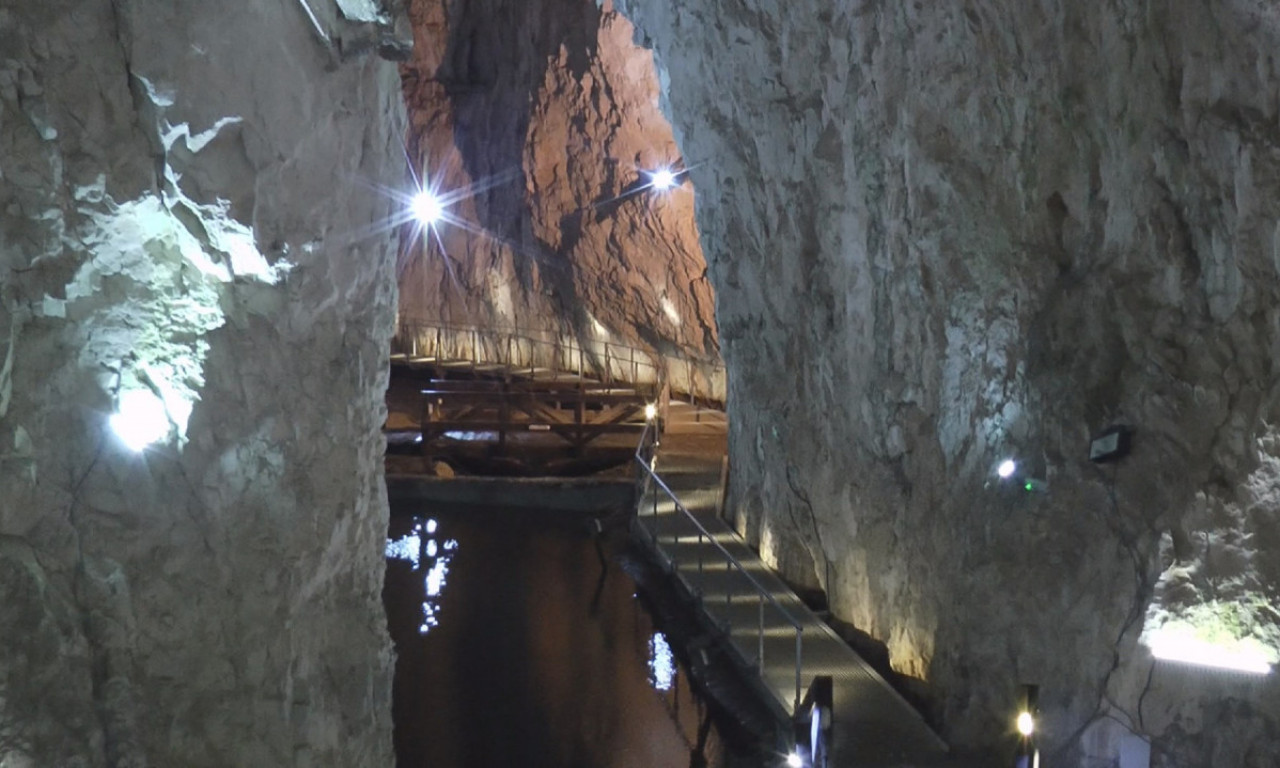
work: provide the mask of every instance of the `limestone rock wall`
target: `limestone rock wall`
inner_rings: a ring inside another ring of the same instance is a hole
[[[404,67],[406,101],[410,114],[409,152],[426,183],[448,202],[446,223],[417,237],[408,231],[399,266],[403,316],[457,324],[566,330],[583,339],[603,339],[701,360],[718,358],[713,296],[695,226],[693,188],[682,174],[681,185],[665,193],[650,189],[648,172],[665,167],[681,170],[684,162],[658,102],[659,86],[649,51],[634,45],[632,25],[607,3],[600,7],[592,0],[461,0],[413,0],[410,7],[416,41],[414,56]]]
[[[1280,529],[1275,362],[1280,342],[1280,244],[1279,17],[1263,2],[1009,2],[893,3],[750,0],[722,3],[628,0],[622,6],[657,55],[667,109],[702,199],[697,220],[717,294],[721,342],[730,373],[732,502],[744,530],[792,579],[827,589],[836,613],[887,644],[897,668],[928,681],[945,735],[960,747],[990,748],[1009,739],[1017,683],[1040,683],[1047,765],[1114,765],[1122,751],[1147,748],[1157,766],[1273,765],[1280,747],[1280,687],[1275,676],[1228,675],[1153,659],[1150,646],[1170,637],[1276,663],[1280,636]],[[1101,469],[1086,460],[1091,433],[1118,421],[1137,428],[1133,455]],[[1020,459],[1019,483],[998,483],[994,470],[1007,455]]]
[[[0,5],[0,649],[0,766],[390,766],[390,650],[380,598],[386,505],[381,466],[386,358],[395,309],[392,199],[370,189],[402,184],[406,171],[399,145],[404,125],[396,67],[368,53],[392,37],[393,20],[372,3],[134,0],[18,0]],[[127,448],[112,422],[135,434],[155,441],[140,454]]]

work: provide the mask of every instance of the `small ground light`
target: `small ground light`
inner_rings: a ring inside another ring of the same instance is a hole
[[[426,226],[430,226],[438,221],[443,214],[443,206],[437,197],[429,191],[423,190],[415,195],[410,203],[412,212],[419,222]]]
[[[1000,478],[1005,479],[1013,476],[1017,468],[1016,462],[1011,459],[1006,459],[997,467],[997,474]]]
[[[644,413],[646,421],[652,421],[656,417],[657,411],[656,405],[652,403],[647,403],[644,408]]]
[[[662,190],[667,190],[674,186],[675,182],[675,175],[670,169],[661,169],[651,174],[651,184],[655,189]]]
[[[1039,751],[1036,744],[1035,734],[1039,710],[1038,703],[1038,686],[1033,684],[1024,684],[1019,687],[1017,715],[1015,725],[1020,736],[1018,746],[1014,756],[1014,768],[1039,768]]]
[[[788,754],[786,758],[786,765],[790,768],[803,768],[803,759],[799,754],[793,751]]]
[[[1035,723],[1034,718],[1030,712],[1024,711],[1017,716],[1016,725],[1018,732],[1023,736],[1030,736],[1034,733],[1035,727]]]

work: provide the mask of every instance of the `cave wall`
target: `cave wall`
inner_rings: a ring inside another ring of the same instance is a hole
[[[583,339],[604,339],[679,358],[718,360],[713,296],[695,225],[693,188],[682,174],[680,186],[663,193],[648,187],[650,172],[662,167],[683,168],[680,151],[659,105],[659,85],[650,52],[633,43],[633,26],[607,3],[599,7],[593,0],[414,0],[409,4],[415,38],[414,56],[403,68],[410,123],[408,151],[427,186],[449,201],[446,222],[422,234],[408,226],[400,264],[401,316],[451,324],[564,331]]]
[[[1276,662],[1280,641],[1280,452],[1275,365],[1280,339],[1280,132],[1278,124],[1280,16],[1261,2],[962,2],[924,3],[627,0],[619,5],[655,52],[668,112],[700,196],[698,224],[716,293],[723,354],[730,371],[732,503],[740,528],[794,581],[826,589],[836,615],[886,643],[897,669],[925,680],[945,736],[961,748],[994,748],[1009,739],[1018,683],[1040,683],[1046,765],[1113,765],[1123,750],[1150,748],[1152,766],[1274,765],[1280,748],[1280,692],[1275,676],[1232,675],[1153,659],[1149,647],[1164,633]],[[1108,468],[1087,462],[1090,435],[1115,422],[1136,428],[1133,455]],[[994,470],[1007,455],[1021,460],[1017,482],[999,483]]]
[[[395,313],[393,199],[370,190],[404,184],[403,115],[397,67],[370,52],[394,40],[394,20],[366,1],[20,0],[0,6],[0,651],[0,766],[390,766],[390,649],[380,597],[387,510],[381,463],[387,348]],[[156,442],[138,454],[127,448],[111,426],[114,417],[135,428],[157,415]]]

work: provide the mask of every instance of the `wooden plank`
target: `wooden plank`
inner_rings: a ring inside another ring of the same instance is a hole
[[[620,423],[628,419],[642,414],[644,410],[642,406],[633,403],[616,406],[596,414],[589,421],[589,423],[605,424],[614,423]]]
[[[567,414],[559,409],[548,407],[544,404],[535,401],[521,400],[515,400],[510,403],[530,421],[552,424],[565,424],[570,422]]]
[[[482,381],[434,379],[429,382],[429,387],[419,390],[424,394],[455,393],[485,393],[488,397],[503,391],[504,384],[500,381]]]
[[[419,391],[426,398],[443,400],[447,403],[454,402],[490,401],[496,404],[504,393],[499,390],[483,391],[455,390],[451,388],[430,388]],[[548,404],[573,402],[575,406],[579,399],[578,392],[552,393],[508,392],[507,396],[512,403],[534,402]],[[630,404],[642,408],[647,403],[644,399],[629,395],[616,394],[589,395],[582,393],[581,400],[585,406],[597,410],[609,406]]]
[[[594,435],[607,434],[640,434],[646,425],[631,423],[599,424],[549,424],[533,422],[508,422],[505,426],[509,432],[534,431],[549,431],[557,433],[580,431]],[[487,420],[443,420],[426,422],[434,433],[441,433],[447,431],[464,431],[468,432],[489,431],[498,432],[505,424],[500,420],[495,418]]]
[[[428,422],[433,424],[443,421],[463,421],[469,419],[478,418],[477,414],[483,413],[486,410],[473,405],[469,405],[460,409],[446,413],[438,405],[436,413],[441,415],[437,418],[429,418]]]

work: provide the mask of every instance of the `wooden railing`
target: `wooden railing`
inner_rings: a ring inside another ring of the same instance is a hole
[[[658,355],[636,347],[602,339],[581,339],[574,334],[554,330],[456,325],[402,317],[392,341],[392,353],[409,357],[468,361],[477,365],[496,364],[516,370],[542,368],[596,378],[607,385],[629,385],[659,389],[665,381],[673,396],[683,396],[693,402],[724,407],[727,383],[725,368],[719,361],[707,361],[671,355]]]

